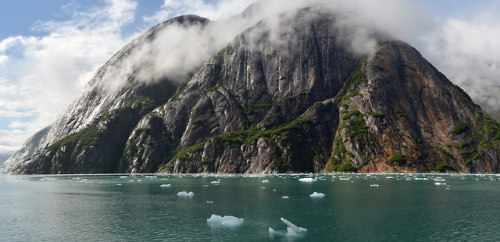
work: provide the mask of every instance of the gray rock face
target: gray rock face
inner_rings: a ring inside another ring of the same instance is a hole
[[[147,102],[147,109],[152,109],[157,105],[166,102],[171,95],[175,92],[178,84],[167,80],[160,80],[151,84],[137,81],[134,77],[134,70],[127,74],[124,84],[115,89],[110,91],[108,86],[110,82],[114,82],[113,77],[107,77],[107,73],[116,69],[126,68],[126,64],[127,56],[134,51],[141,48],[155,38],[158,32],[172,24],[186,25],[197,24],[206,24],[209,20],[197,16],[189,15],[185,15],[159,24],[147,31],[122,49],[111,58],[103,67],[99,69],[94,77],[89,82],[80,97],[68,107],[65,113],[51,127],[36,134],[25,143],[22,149],[10,158],[0,169],[5,172],[12,172],[14,168],[32,163],[33,154],[46,153],[47,148],[59,140],[67,136],[78,132],[88,126],[94,121],[108,114],[111,110],[138,105],[142,102]],[[123,130],[124,133],[129,132],[133,127],[128,130]],[[43,132],[43,135],[38,134]]]
[[[45,140],[48,133],[51,128],[51,125],[41,130],[36,133],[25,142],[20,150],[15,153],[3,163],[0,167],[0,173],[7,173],[11,171],[16,169],[21,163],[32,156],[39,147],[42,140]]]
[[[174,172],[256,173],[346,171],[371,172],[420,172],[424,171],[499,172],[500,167],[498,123],[483,113],[460,88],[454,85],[410,46],[398,41],[380,42],[373,56],[360,56],[349,51],[335,27],[335,17],[329,14],[307,14],[308,8],[293,14],[282,15],[278,24],[279,28],[271,29],[264,21],[244,31],[216,55],[197,70],[190,80],[181,85],[165,80],[147,85],[132,81],[111,97],[100,95],[101,79],[94,79],[85,93],[52,128],[41,148],[32,158],[17,166],[14,172],[22,174],[41,173]],[[142,38],[155,38],[149,30]],[[118,64],[120,53],[111,61]],[[187,19],[205,20],[191,16]]]

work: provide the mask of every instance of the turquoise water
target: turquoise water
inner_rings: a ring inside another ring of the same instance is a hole
[[[498,241],[500,237],[500,176],[492,175],[365,175],[361,174],[337,175],[311,175],[316,181],[308,183],[297,180],[310,175],[290,175],[257,177],[239,176],[110,176],[106,175],[54,176],[0,176],[0,241],[239,241],[436,241]],[[231,215],[243,219],[242,225],[229,227],[207,223],[212,214],[219,215]],[[295,236],[285,236],[287,226],[280,221],[281,217],[309,231]],[[180,197],[176,194],[181,191],[194,192],[192,197]],[[313,192],[324,193],[324,197],[315,199],[310,197]],[[269,234],[269,227],[283,232],[279,234]],[[172,184],[161,188],[162,184]],[[211,183],[220,180],[219,184]]]

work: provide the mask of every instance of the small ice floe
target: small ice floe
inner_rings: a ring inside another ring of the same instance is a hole
[[[301,182],[310,183],[318,181],[316,179],[309,177],[305,177],[307,178],[303,178],[297,179]]]
[[[208,187],[210,186],[206,184],[204,185],[202,186],[204,187]]]
[[[243,218],[239,218],[232,216],[223,216],[212,214],[210,218],[207,219],[207,223],[212,227],[234,228],[238,227],[242,225],[244,220]]]
[[[435,182],[434,185],[439,186],[445,186],[446,184],[447,183],[439,182]]]
[[[219,180],[211,181],[211,184],[217,185],[220,184],[220,178]]]
[[[57,180],[57,178],[49,177],[45,177],[40,179],[42,181],[52,181]]]
[[[80,180],[82,178],[77,177],[76,178],[72,178],[72,180]]]
[[[263,190],[267,188],[264,186],[260,188]]]
[[[213,204],[213,201],[211,201],[207,200],[206,203],[209,204]]]
[[[171,184],[161,184],[160,187],[163,188],[167,188],[171,187]]]
[[[180,191],[182,192],[178,192],[177,196],[180,197],[185,197],[192,198],[194,195],[194,193],[192,192]]]
[[[451,188],[450,184],[449,186],[448,184],[445,189],[448,190],[452,189]]]
[[[136,181],[141,182],[143,181],[140,179]]]
[[[388,176],[384,178],[388,179],[394,179],[394,177],[390,176]]]
[[[276,189],[271,190],[274,192],[275,192],[278,190]]]
[[[339,180],[342,181],[350,181],[350,178],[348,177],[339,177]]]
[[[87,182],[89,180],[87,179],[81,179],[80,182]]]
[[[379,184],[370,184],[370,187],[379,187]]]
[[[121,179],[127,178],[127,176],[120,176]]]
[[[280,198],[285,199],[289,199],[289,196],[283,196]]]
[[[430,179],[423,177],[425,178],[420,177],[416,177],[415,179],[414,177],[414,180],[421,181],[427,181]]]
[[[262,183],[269,183],[269,180],[265,179],[266,180],[262,180]]]
[[[314,192],[309,196],[312,198],[323,198],[325,195],[326,194],[315,192]]]
[[[147,179],[155,179],[158,177],[156,176],[146,176]]]
[[[134,180],[130,180],[127,182],[134,182]]]
[[[436,177],[434,180],[434,181],[439,182],[445,182],[446,180],[440,177]]]
[[[118,184],[116,185],[118,186],[122,186],[122,184],[120,183]]]
[[[302,236],[307,232],[307,229],[297,226],[289,221],[283,218],[281,218],[281,221],[287,225],[287,232],[277,231],[270,227],[268,229],[270,237],[272,238],[275,236],[276,236],[297,237]]]

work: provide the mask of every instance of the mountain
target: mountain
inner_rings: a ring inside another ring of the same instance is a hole
[[[210,26],[210,21],[193,15],[177,17],[154,27],[120,51],[98,71],[78,100],[69,107],[63,116],[37,138],[27,142],[20,153],[9,160],[6,171],[18,174],[182,172],[253,173],[354,171],[359,172],[500,172],[500,139],[499,124],[483,112],[462,89],[454,85],[416,50],[407,44],[374,31],[367,31],[366,46],[371,46],[371,52],[358,52],[347,37],[354,28],[342,28],[342,14],[311,8],[305,8],[260,21],[248,28],[241,29],[241,33],[204,63],[196,67],[183,79],[175,80],[166,76],[154,82],[140,81],[137,74],[145,66],[129,70],[127,82],[119,87],[109,91],[109,72],[127,68],[129,54],[153,41],[159,33],[174,24],[184,26]]]

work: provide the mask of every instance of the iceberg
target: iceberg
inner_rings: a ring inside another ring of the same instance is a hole
[[[212,227],[220,227],[233,228],[238,227],[242,225],[244,220],[243,218],[239,218],[232,216],[223,216],[212,214],[210,218],[207,219],[207,223]]]
[[[282,199],[289,199],[289,196],[282,196]]]
[[[281,236],[294,237],[303,236],[308,230],[304,228],[297,226],[286,219],[285,218],[281,218],[281,221],[287,225],[287,232],[285,233],[286,232],[277,231],[270,227],[269,227],[268,231],[271,238],[275,236]]]
[[[182,197],[187,197],[192,198],[194,195],[194,193],[192,192],[180,191],[182,192],[178,192],[177,196]]]
[[[379,184],[370,184],[370,187],[379,187]]]
[[[269,183],[269,180],[265,179],[266,180],[262,180],[262,183]]]
[[[318,181],[316,179],[308,177],[305,178],[303,178],[297,179],[301,182],[310,183]]]
[[[326,194],[315,192],[314,192],[309,196],[312,198],[323,198],[325,195]]]
[[[162,188],[166,188],[171,187],[171,184],[161,184],[160,187]]]
[[[433,184],[437,186],[446,185],[446,183],[440,182],[436,182]]]

